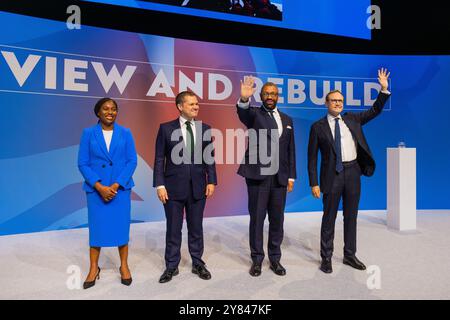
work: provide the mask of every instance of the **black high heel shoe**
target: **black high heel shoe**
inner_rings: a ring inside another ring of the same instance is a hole
[[[99,266],[98,268],[98,272],[96,276],[93,281],[85,281],[83,284],[83,288],[86,289],[90,288],[94,286],[96,282],[96,280],[99,280],[100,278],[100,272],[101,270]]]
[[[121,275],[121,284],[128,286],[130,286],[132,282],[132,277],[131,277],[128,279],[123,279]],[[121,267],[119,267],[119,272],[122,276],[121,270]]]

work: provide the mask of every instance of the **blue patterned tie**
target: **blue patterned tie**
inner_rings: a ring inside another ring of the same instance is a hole
[[[335,118],[335,139],[336,159],[336,169],[337,173],[341,173],[339,172],[343,171],[342,157],[341,150],[341,135],[340,131],[339,118]]]

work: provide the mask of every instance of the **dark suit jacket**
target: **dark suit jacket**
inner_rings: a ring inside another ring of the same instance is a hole
[[[317,160],[319,149],[321,153],[320,179],[320,188],[323,193],[328,193],[331,189],[336,172],[335,170],[336,164],[336,153],[332,133],[326,116],[312,125],[310,131],[308,149],[308,164],[309,182],[311,187],[319,185],[317,173]],[[373,106],[368,110],[358,113],[350,112],[342,115],[343,120],[350,130],[357,143],[357,159],[363,175],[368,176],[373,175],[375,168],[375,162],[366,139],[362,130],[362,126],[379,115],[390,95],[386,94],[380,92]]]
[[[217,184],[216,170],[214,162],[207,164],[203,158],[199,156],[200,164],[179,163],[181,164],[174,163],[171,155],[174,148],[181,143],[184,148],[183,138],[180,130],[179,141],[171,141],[172,134],[176,129],[181,130],[179,119],[175,120],[161,124],[157,135],[155,157],[153,183],[154,187],[164,185],[168,193],[169,200],[175,200],[186,199],[188,195],[189,185],[192,179],[192,185],[193,195],[195,199],[200,199],[205,198],[206,184]],[[211,132],[207,130],[211,127],[202,123],[201,127],[199,126],[200,122],[196,122],[196,138],[195,151],[198,155],[203,154],[203,152],[212,142]],[[185,150],[181,149],[178,153],[182,156]]]
[[[296,168],[295,149],[293,121],[289,116],[278,110],[283,126],[283,131],[277,142],[279,146],[279,160],[278,180],[281,185],[286,186],[289,178],[296,179]],[[270,144],[271,140],[270,133],[270,129],[275,129],[272,125],[273,121],[267,111],[262,107],[251,107],[244,109],[237,106],[237,111],[240,121],[249,129],[254,129],[259,134],[259,129],[266,129],[268,134],[267,145],[267,151],[271,152]],[[269,166],[261,163],[259,156],[259,137],[257,144],[249,144],[244,157],[244,161],[240,166],[238,170],[238,174],[246,178],[258,180],[264,179],[267,176],[261,175],[261,169]],[[250,165],[250,158],[257,155],[257,163]]]

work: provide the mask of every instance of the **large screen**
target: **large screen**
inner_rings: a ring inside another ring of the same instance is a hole
[[[382,113],[363,128],[377,165],[374,176],[362,179],[361,210],[386,210],[386,147],[396,147],[401,140],[409,147],[417,147],[417,209],[449,209],[448,184],[450,177],[450,159],[448,113],[448,89],[450,85],[450,56],[402,56],[341,54],[282,50],[193,41],[84,26],[79,30],[68,30],[66,23],[0,12],[0,29],[9,31],[0,34],[0,235],[82,227],[87,225],[86,197],[82,189],[83,178],[77,167],[77,154],[82,130],[97,123],[93,108],[98,99],[105,96],[113,97],[119,104],[118,122],[132,131],[138,154],[138,166],[134,176],[135,184],[132,196],[132,218],[134,222],[164,220],[164,210],[152,186],[155,142],[159,124],[179,117],[174,101],[175,94],[186,89],[192,90],[199,97],[200,105],[199,119],[211,125],[221,136],[215,137],[218,180],[217,192],[207,203],[205,217],[248,214],[245,180],[235,172],[242,159],[237,152],[231,158],[226,139],[228,132],[245,128],[238,119],[235,106],[240,93],[240,81],[246,75],[256,76],[258,87],[267,80],[276,83],[280,89],[279,108],[293,118],[295,133],[298,177],[294,190],[287,198],[286,212],[322,211],[322,202],[312,197],[307,174],[307,148],[309,131],[312,123],[327,115],[323,97],[331,89],[340,88],[344,93],[346,111],[359,111],[369,109],[378,93],[377,68],[386,67],[391,71],[390,89],[393,94]],[[251,102],[256,106],[260,103],[256,93]]]
[[[137,8],[197,16],[246,23],[257,24],[282,28],[329,34],[366,39],[371,39],[371,31],[367,26],[367,21],[371,13],[368,9],[370,5],[370,0],[263,0],[144,0],[140,1],[124,0],[86,0],[86,1]]]

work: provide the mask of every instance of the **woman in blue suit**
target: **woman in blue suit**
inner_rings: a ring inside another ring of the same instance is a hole
[[[120,271],[122,284],[130,285],[132,281],[131,275],[128,265],[128,249],[130,222],[131,189],[134,185],[132,177],[137,165],[137,157],[134,142],[130,130],[115,123],[118,111],[117,103],[108,97],[98,100],[94,108],[94,113],[99,119],[97,125],[84,129],[81,139],[78,160],[78,167],[85,180],[82,188],[86,191],[88,212],[90,252],[90,270],[83,287],[87,289],[95,285],[95,280],[99,279],[100,269],[98,263],[101,247],[118,247],[121,262]]]

